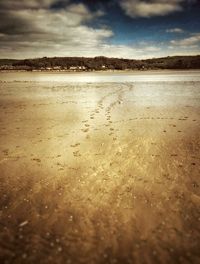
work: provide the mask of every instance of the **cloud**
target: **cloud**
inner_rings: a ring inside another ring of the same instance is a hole
[[[151,0],[147,1],[143,0],[123,0],[119,3],[127,15],[133,18],[138,17],[142,17],[147,18],[155,16],[163,16],[177,11],[181,11],[183,10],[182,3],[185,0],[167,0],[169,1],[161,0]]]
[[[103,44],[114,34],[109,28],[87,26],[87,23],[92,21],[103,15],[102,11],[92,12],[82,3],[76,4],[68,4],[65,8],[57,9],[53,9],[49,7],[56,2],[51,0],[35,1],[22,1],[20,2],[13,0],[6,1],[2,0],[0,14],[1,18],[0,29],[0,39],[1,43],[0,52],[0,57],[6,57],[10,54],[16,57],[37,57],[43,55],[53,56],[57,55],[64,56],[70,56],[74,50],[81,55],[84,50],[88,52],[92,49],[96,48]]]
[[[192,36],[182,39],[176,40],[171,40],[170,43],[172,46],[178,46],[187,47],[191,48],[191,46],[195,46],[196,48],[196,45],[200,45],[200,33],[195,33],[197,34],[193,34]]]
[[[55,0],[19,0],[1,0],[0,5],[0,10],[14,10],[29,9],[47,8],[49,7],[57,1]]]
[[[181,48],[175,43],[179,40],[174,40],[169,44],[174,48],[170,51],[164,44],[158,42],[144,43],[135,41],[134,45],[122,44],[112,44],[113,30],[106,26],[97,26],[100,17],[105,16],[101,10],[91,11],[85,4],[66,0],[59,0],[62,5],[58,5],[58,0],[5,0],[0,0],[0,15],[1,19],[0,26],[0,58],[28,58],[48,56],[85,56],[90,57],[103,55],[110,57],[137,58],[136,59],[166,56],[177,50],[181,53]],[[197,35],[191,35],[193,42]],[[152,3],[158,3],[158,1],[149,1]],[[160,4],[166,1],[159,0]],[[168,3],[172,3],[172,0],[168,0]],[[174,3],[182,3],[174,0]],[[187,50],[191,50],[190,46]]]
[[[169,33],[184,33],[184,30],[180,28],[170,28],[172,29],[167,29],[166,32]]]

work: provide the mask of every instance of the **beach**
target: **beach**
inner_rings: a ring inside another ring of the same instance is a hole
[[[116,73],[79,73],[75,74],[59,73],[0,73],[0,225],[0,255],[1,263],[61,263],[74,264],[85,263],[89,264],[110,263],[136,264],[149,263],[200,263],[200,188],[199,184],[200,162],[200,71],[183,72],[167,71],[168,72]]]

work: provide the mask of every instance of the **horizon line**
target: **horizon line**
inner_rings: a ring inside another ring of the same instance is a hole
[[[114,59],[134,60],[139,60],[144,61],[144,60],[161,59],[165,58],[182,57],[193,57],[200,56],[200,54],[194,54],[192,55],[170,55],[162,57],[155,57],[139,59],[130,58],[118,57],[109,57],[101,55],[97,56],[91,56],[93,57],[87,56],[54,56],[50,57],[46,56],[38,57],[27,57],[18,59],[16,58],[0,58],[0,60],[29,60],[47,58],[47,59],[58,58],[89,58],[91,59],[103,57],[103,58]]]

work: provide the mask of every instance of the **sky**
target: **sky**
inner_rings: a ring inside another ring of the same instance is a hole
[[[180,55],[193,55],[200,54],[200,0],[88,0],[0,0],[0,58],[14,58],[18,59],[42,57],[74,56],[89,57],[102,56],[135,59],[140,59]]]

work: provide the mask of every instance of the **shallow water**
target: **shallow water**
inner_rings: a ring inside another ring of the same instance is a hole
[[[126,82],[157,82],[164,81],[170,82],[177,81],[181,82],[186,81],[200,81],[200,71],[194,71],[157,71],[121,72],[84,72],[80,73],[58,72],[30,72],[32,73],[24,72],[6,72],[0,73],[0,79],[3,81],[26,81],[31,82],[29,81],[36,82],[71,82],[69,83],[75,82],[79,83],[80,82],[113,82],[121,83]]]

